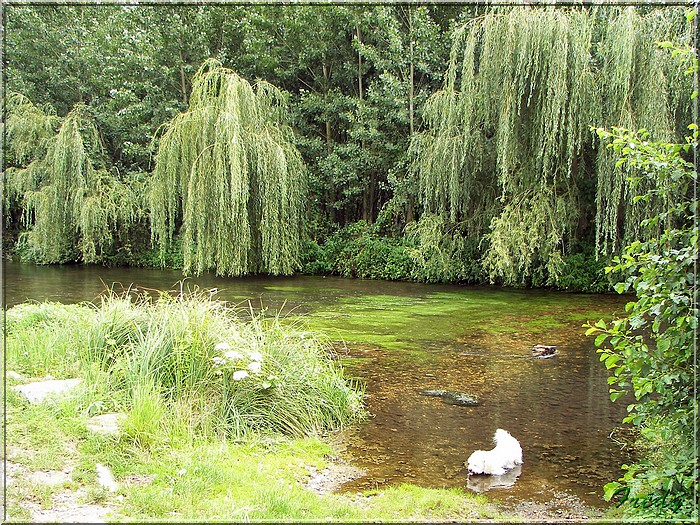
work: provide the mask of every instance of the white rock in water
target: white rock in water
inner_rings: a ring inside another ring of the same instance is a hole
[[[59,395],[65,393],[79,385],[82,379],[67,379],[65,380],[52,380],[35,382],[12,387],[17,391],[24,395],[27,400],[32,403],[41,403],[50,395]]]

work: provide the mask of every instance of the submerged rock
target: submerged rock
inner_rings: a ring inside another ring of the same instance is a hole
[[[440,397],[445,403],[460,406],[477,406],[479,402],[477,397],[470,394],[450,391],[446,390],[438,389],[436,390],[419,390],[419,394],[431,397]]]
[[[449,393],[445,390],[420,390],[419,392],[421,395],[435,397],[441,397]]]
[[[556,346],[552,345],[535,345],[531,350],[534,357],[542,359],[554,357],[557,353]]]

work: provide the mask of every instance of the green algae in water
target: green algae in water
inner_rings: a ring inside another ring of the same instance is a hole
[[[310,329],[324,332],[338,344],[353,346],[364,345],[400,352],[403,358],[416,362],[424,362],[430,359],[433,351],[479,351],[482,346],[495,344],[523,351],[534,345],[575,335],[583,321],[599,317],[602,309],[597,296],[549,293],[535,291],[470,288],[446,291],[436,291],[415,286],[413,291],[418,293],[393,295],[385,293],[360,295],[355,293],[335,296],[329,299],[324,292],[324,304],[313,309],[305,317]]]

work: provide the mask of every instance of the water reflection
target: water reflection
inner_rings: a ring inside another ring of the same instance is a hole
[[[602,485],[620,476],[618,466],[625,461],[608,436],[624,415],[625,403],[611,404],[607,394],[606,370],[600,365],[592,341],[583,335],[582,323],[618,311],[625,302],[617,297],[379,282],[313,277],[228,279],[207,275],[185,281],[186,285],[220,289],[219,298],[304,316],[311,327],[330,334],[348,374],[365,382],[370,420],[345,433],[343,446],[350,461],[366,470],[366,475],[341,487],[344,492],[371,489],[386,484],[407,482],[429,487],[460,487],[478,492],[486,491],[505,501],[548,501],[564,490],[591,505],[603,506]],[[95,299],[112,284],[160,289],[179,288],[180,272],[74,266],[48,267],[5,263],[3,283],[7,307],[29,299],[69,303]],[[524,460],[521,470],[499,477],[469,477],[464,462],[475,449],[490,449],[496,428],[506,429],[522,444]],[[481,403],[475,407],[450,405],[438,398],[419,395],[420,389],[442,389],[475,395]],[[532,359],[530,350],[534,344],[557,345],[558,355],[551,359]]]
[[[504,489],[513,487],[522,472],[522,465],[518,465],[501,475],[470,475],[467,482],[467,488],[477,493],[486,492],[493,489],[498,488]]]

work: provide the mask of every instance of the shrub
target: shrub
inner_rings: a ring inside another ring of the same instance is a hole
[[[605,271],[606,261],[602,259],[596,259],[596,257],[590,250],[584,253],[576,253],[569,255],[564,258],[564,268],[556,283],[557,288],[578,292],[601,293],[611,290],[611,285]]]
[[[588,328],[587,335],[595,334],[601,359],[612,374],[609,379],[611,400],[615,400],[627,393],[634,395],[623,423],[631,423],[640,429],[640,447],[646,455],[634,464],[623,466],[627,473],[619,480],[609,483],[605,489],[606,498],[621,497],[626,515],[637,518],[698,520],[697,417],[697,368],[698,290],[696,280],[698,245],[697,200],[692,190],[698,178],[694,165],[683,158],[697,152],[698,125],[690,124],[691,135],[683,145],[650,140],[648,131],[631,132],[625,129],[597,130],[619,157],[618,166],[626,165],[632,173],[629,183],[635,187],[650,188],[636,197],[634,202],[658,198],[664,205],[665,210],[644,220],[641,226],[649,232],[648,240],[631,242],[607,270],[620,279],[614,289],[620,293],[631,292],[637,297],[626,305],[627,316],[607,322],[601,320]],[[694,51],[678,47],[673,54],[687,55],[692,63],[688,73],[698,73],[698,63]]]

